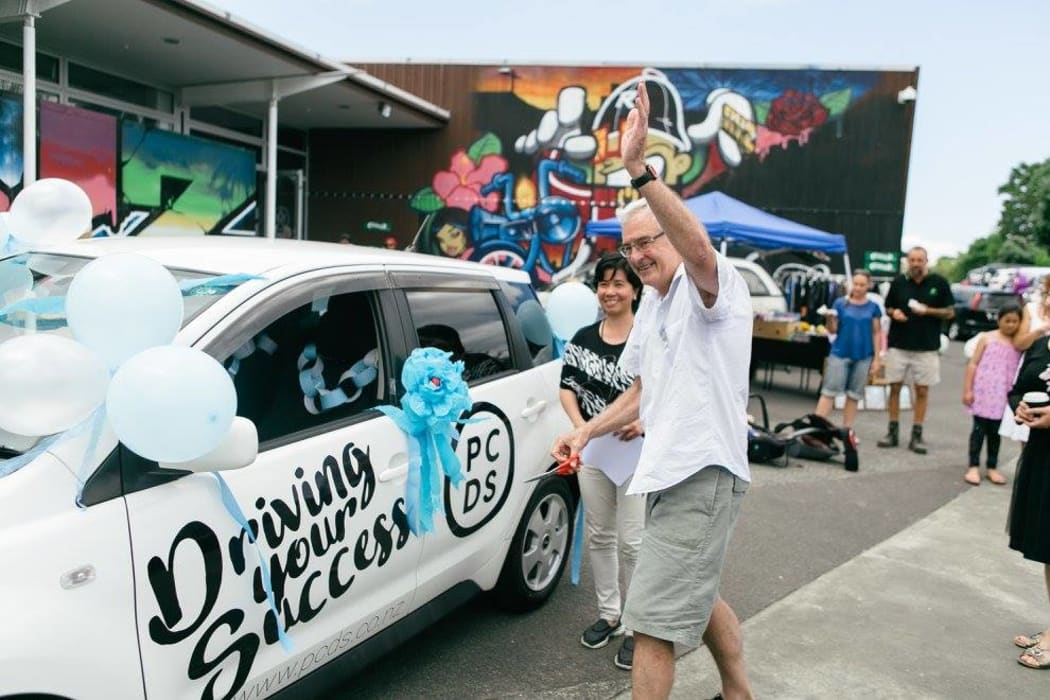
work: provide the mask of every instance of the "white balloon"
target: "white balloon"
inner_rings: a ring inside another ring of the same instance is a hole
[[[978,333],[965,342],[964,347],[964,357],[968,359],[972,358],[975,352],[977,344],[984,333]]]
[[[74,240],[90,230],[93,208],[87,194],[77,185],[67,180],[56,178],[44,178],[29,185],[12,201],[8,223],[11,235],[19,241],[30,244],[51,244]]]
[[[564,340],[570,340],[579,329],[596,321],[599,307],[596,295],[593,290],[580,282],[568,282],[560,285],[553,290],[548,298],[546,310],[551,328],[556,336]]]
[[[0,344],[0,424],[0,428],[17,435],[40,436],[61,432],[76,425],[88,417],[105,399],[109,375],[101,359],[89,349],[74,340],[54,334],[31,334],[17,337]]]
[[[169,271],[153,259],[138,254],[110,254],[96,259],[84,266],[74,277],[69,287],[66,300],[66,313],[69,326],[75,338],[100,354],[110,368],[115,369],[128,358],[148,348],[168,344],[174,339],[181,326],[184,312],[182,295],[177,282]]]
[[[166,345],[145,350],[123,363],[112,379],[106,399],[107,416],[116,435],[129,449],[143,457],[165,463],[180,463],[198,458],[217,448],[227,435],[236,413],[237,398],[232,378],[218,361],[199,350],[180,346]]]

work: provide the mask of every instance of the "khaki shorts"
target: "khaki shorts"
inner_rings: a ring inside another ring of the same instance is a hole
[[[690,648],[699,646],[717,598],[723,562],[743,497],[750,485],[721,466],[707,466],[677,485],[647,495],[647,519],[637,563],[629,587],[623,615],[624,625],[630,630]]]
[[[912,383],[923,386],[933,386],[939,383],[940,379],[939,369],[940,365],[940,359],[938,351],[912,351],[895,348],[889,348],[886,356],[885,371],[885,380],[890,383]]]

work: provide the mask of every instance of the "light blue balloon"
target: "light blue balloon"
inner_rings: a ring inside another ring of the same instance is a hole
[[[171,343],[181,326],[184,311],[182,295],[177,282],[169,271],[151,258],[135,254],[111,254],[96,259],[86,265],[74,276],[67,293],[66,310],[68,324],[75,338],[98,353],[112,370],[130,357],[146,349]]]
[[[21,300],[33,285],[33,276],[26,265],[10,261],[0,262],[0,306],[6,305]]]
[[[168,345],[148,349],[125,361],[111,379],[106,401],[107,415],[115,434],[132,451],[147,459],[168,463],[185,462],[203,456],[219,446],[229,431],[236,413],[237,397],[231,377],[219,362],[199,350],[180,346]]]
[[[548,299],[546,309],[551,328],[557,337],[569,341],[579,329],[596,322],[599,308],[595,293],[587,286],[578,282],[566,282],[553,289]]]
[[[552,331],[546,314],[537,300],[529,299],[522,303],[515,312],[527,341],[538,346],[549,345],[552,341]]]

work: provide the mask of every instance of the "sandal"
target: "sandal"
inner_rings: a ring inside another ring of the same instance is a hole
[[[979,470],[975,467],[970,467],[964,476],[964,481],[973,486],[979,486],[981,480]]]
[[[1024,650],[1017,662],[1026,667],[1039,670],[1050,669],[1050,653],[1044,653],[1050,650],[1044,650],[1037,646],[1034,646]]]
[[[1038,645],[1042,637],[1043,633],[1042,632],[1038,632],[1031,635],[1019,635],[1014,638],[1013,642],[1018,648],[1026,649]]]
[[[994,470],[987,470],[986,475],[987,480],[991,482],[996,485],[1006,485],[1006,478],[1001,475],[998,471],[993,469]]]

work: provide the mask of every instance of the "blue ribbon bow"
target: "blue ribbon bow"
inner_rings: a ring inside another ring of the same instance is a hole
[[[455,427],[461,414],[470,410],[472,406],[466,382],[462,378],[464,366],[462,361],[451,362],[451,353],[429,347],[415,349],[406,361],[402,373],[402,382],[406,390],[399,408],[379,405],[379,410],[392,419],[408,438],[409,461],[406,488],[406,512],[410,531],[417,536],[434,530],[433,519],[435,513],[443,513],[441,478],[443,473],[456,488],[464,480],[461,465],[451,445],[460,435]]]

